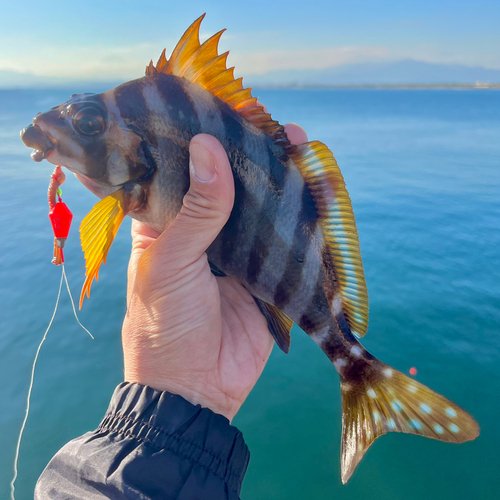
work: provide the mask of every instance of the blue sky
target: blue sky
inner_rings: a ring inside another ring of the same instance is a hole
[[[163,47],[169,53],[187,26],[204,11],[207,15],[202,26],[202,37],[206,37],[223,28],[227,28],[220,48],[231,51],[230,63],[236,66],[238,75],[259,74],[282,69],[317,69],[349,63],[393,61],[409,58],[432,63],[455,64],[500,69],[500,0],[424,0],[417,1],[393,0],[331,0],[291,1],[254,0],[250,2],[226,1],[87,0],[83,2],[64,1],[0,0],[0,71],[12,71],[65,79],[122,80],[141,76],[150,59],[156,60]]]

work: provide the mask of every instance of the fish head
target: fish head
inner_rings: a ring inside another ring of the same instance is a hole
[[[154,161],[148,151],[144,135],[139,128],[130,121],[123,118],[117,108],[110,100],[113,95],[113,91],[101,94],[83,94],[73,95],[68,101],[45,112],[36,114],[32,124],[21,131],[21,137],[26,146],[34,148],[31,158],[38,163],[44,159],[55,165],[61,165],[72,171],[83,184],[98,196],[102,198],[124,185],[147,176],[155,168]]]

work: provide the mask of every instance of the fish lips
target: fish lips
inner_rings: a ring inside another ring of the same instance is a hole
[[[36,125],[32,124],[22,130],[20,135],[22,140],[25,145],[34,149],[31,155],[32,159],[37,162],[40,162],[47,157],[48,153],[54,149],[54,145],[50,138]]]

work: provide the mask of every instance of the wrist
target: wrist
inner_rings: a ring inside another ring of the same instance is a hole
[[[231,423],[241,405],[236,401],[219,392],[215,393],[213,388],[205,386],[198,380],[179,380],[178,377],[171,377],[159,376],[156,370],[152,370],[146,367],[140,367],[140,363],[136,363],[126,357],[124,375],[124,381],[143,385],[159,391],[163,391],[180,396],[193,405],[199,405],[227,418]]]

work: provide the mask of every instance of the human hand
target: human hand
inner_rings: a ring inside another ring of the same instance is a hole
[[[227,417],[231,421],[258,380],[270,355],[274,343],[265,319],[250,293],[233,277],[216,278],[211,272],[205,252],[225,224],[232,210],[234,198],[234,183],[230,165],[222,145],[212,136],[200,133],[190,142],[190,188],[184,199],[180,213],[168,228],[161,234],[134,220],[132,224],[132,251],[128,273],[128,308],[122,331],[125,366],[125,380],[180,395],[193,404],[199,404]],[[298,125],[290,124],[284,127],[292,143],[297,144],[307,141],[306,133]]]

